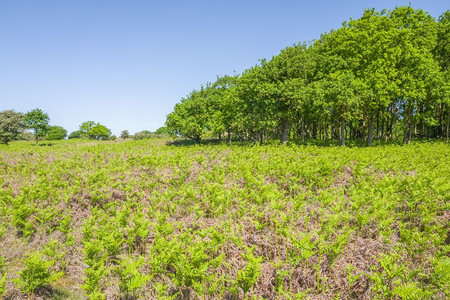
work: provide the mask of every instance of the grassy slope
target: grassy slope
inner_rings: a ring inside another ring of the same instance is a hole
[[[449,145],[441,142],[367,148],[350,148],[303,146],[165,146],[163,139],[118,143],[110,142],[62,141],[46,147],[20,142],[0,147],[0,256],[5,258],[6,296],[14,299],[27,298],[14,284],[28,254],[39,253],[44,261],[54,261],[52,271],[63,271],[64,275],[52,283],[52,288],[38,289],[33,297],[74,298],[104,294],[114,300],[120,293],[147,298],[181,297],[190,298],[228,298],[294,299],[304,296],[312,299],[349,298],[388,298],[400,295],[405,299],[442,299],[449,296],[450,268],[449,248],[450,182]]]

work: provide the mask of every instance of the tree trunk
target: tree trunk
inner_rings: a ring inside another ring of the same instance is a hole
[[[388,135],[387,133],[389,139],[392,140],[393,138],[393,127],[395,115],[394,106],[393,104],[391,112],[391,117],[389,125]]]
[[[446,140],[448,143],[449,139],[449,133],[450,117],[450,110],[447,115],[446,133]]]
[[[376,137],[378,140],[380,136],[379,129],[380,125],[379,127],[379,119],[380,109],[377,110],[376,123]]]
[[[343,117],[341,120],[341,125],[340,142],[340,146],[344,146],[345,144],[345,120]]]
[[[406,144],[410,142],[411,138],[411,129],[412,111],[412,105],[410,101],[409,100],[408,107],[408,113],[407,117],[405,121],[405,130],[404,134],[403,143]]]
[[[368,135],[367,142],[367,146],[372,146],[373,136],[374,121],[374,117],[372,116],[370,116],[368,128]]]
[[[260,138],[260,142],[259,140],[260,145],[263,145],[263,131],[262,129],[259,137]]]
[[[281,144],[285,144],[287,142],[289,135],[289,123],[287,118],[281,121],[281,135],[280,140]]]
[[[409,132],[408,136],[408,140],[407,143],[410,144],[412,135],[412,130],[413,132],[412,127],[412,125],[410,124],[408,132]]]

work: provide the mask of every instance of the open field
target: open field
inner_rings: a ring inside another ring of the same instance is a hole
[[[63,141],[40,147],[30,142],[18,142],[0,146],[0,290],[6,299],[87,299],[134,299],[376,299],[444,299],[450,297],[450,148],[448,143],[433,142],[360,148],[356,147],[204,145],[166,145],[164,139],[120,142]]]

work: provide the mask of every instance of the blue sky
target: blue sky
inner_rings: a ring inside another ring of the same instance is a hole
[[[48,113],[53,125],[60,125],[71,131],[77,130],[82,121],[93,120],[108,126],[117,136],[124,128],[132,133],[143,130],[154,130],[164,125],[166,116],[181,98],[208,81],[214,81],[217,75],[239,73],[258,62],[262,58],[270,58],[283,48],[302,41],[310,41],[319,37],[323,33],[339,27],[344,20],[360,17],[365,8],[388,9],[411,3],[414,8],[422,8],[436,18],[449,8],[448,1],[335,1],[213,1],[67,0],[0,0],[0,110],[9,109],[25,112],[37,107]]]

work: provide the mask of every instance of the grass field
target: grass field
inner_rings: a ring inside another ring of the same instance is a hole
[[[442,141],[371,147],[322,147],[310,145],[267,146],[233,145],[166,145],[166,140],[151,140],[116,142],[66,141],[38,145],[28,142],[15,142],[8,146],[0,145],[0,291],[5,299],[119,299],[333,299],[445,299],[450,297],[450,146]]]

